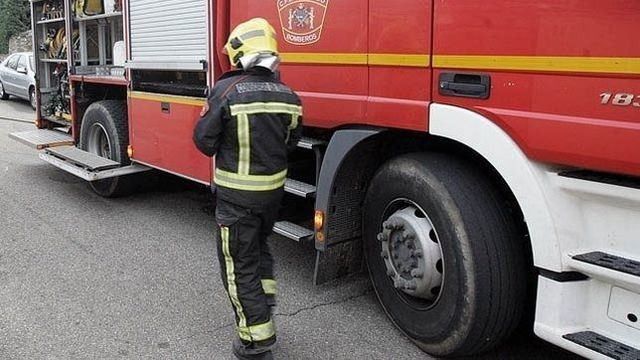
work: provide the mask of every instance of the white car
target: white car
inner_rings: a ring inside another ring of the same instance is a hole
[[[11,55],[0,64],[0,100],[7,100],[12,95],[29,101],[33,109],[36,109],[36,100],[35,91],[36,87],[35,74],[35,66],[33,53],[16,53]]]

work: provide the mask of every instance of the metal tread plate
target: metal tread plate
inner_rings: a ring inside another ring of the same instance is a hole
[[[93,171],[97,171],[111,169],[122,166],[119,163],[79,149],[74,146],[61,146],[63,147],[50,148],[45,151],[48,153],[83,168]]]
[[[581,254],[573,256],[573,259],[584,262],[603,267],[629,274],[636,276],[640,276],[640,262],[601,252],[591,252],[589,253]]]
[[[91,171],[55,156],[45,152],[41,152],[39,155],[41,159],[54,166],[87,181],[94,181],[128,175],[134,174],[151,170],[151,168],[143,165],[134,163],[132,165],[120,167],[99,171]]]
[[[635,360],[640,359],[640,350],[616,341],[604,336],[591,331],[586,331],[582,332],[563,335],[563,338],[594,351],[618,360]]]
[[[291,179],[287,179],[285,183],[285,191],[292,194],[302,197],[306,198],[315,194],[316,190],[316,186],[299,181]]]
[[[311,237],[315,234],[313,231],[302,226],[286,221],[280,221],[274,224],[273,231],[278,234],[293,240],[300,241]]]
[[[24,132],[10,133],[8,137],[39,150],[56,146],[73,145],[73,138],[69,135],[60,131],[44,129],[39,129],[35,130],[27,131]]]
[[[312,149],[317,146],[321,146],[326,144],[326,142],[322,140],[310,138],[308,137],[302,137],[299,141],[297,145],[298,147],[306,149]]]

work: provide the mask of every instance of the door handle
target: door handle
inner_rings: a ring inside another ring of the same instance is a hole
[[[473,98],[484,99],[488,99],[490,95],[491,80],[489,75],[480,74],[454,73],[445,72],[440,74],[439,83],[439,94],[446,96],[453,96]]]

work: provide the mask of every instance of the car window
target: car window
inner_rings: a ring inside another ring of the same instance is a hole
[[[8,61],[6,64],[6,67],[16,70],[18,61],[18,57],[17,55],[13,55]]]
[[[29,60],[31,69],[34,73],[35,71],[35,65],[34,58],[33,56],[29,56]]]
[[[23,55],[19,57],[18,65],[17,68],[22,68],[27,69],[27,61],[25,56]]]

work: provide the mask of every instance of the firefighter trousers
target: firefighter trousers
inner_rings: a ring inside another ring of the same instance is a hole
[[[258,346],[269,346],[275,342],[275,329],[271,314],[270,306],[276,293],[276,284],[273,271],[273,259],[266,239],[271,233],[277,214],[280,202],[271,202],[259,208],[247,208],[222,200],[218,198],[216,210],[216,221],[219,227],[217,245],[222,279],[235,313],[238,337],[246,344],[254,344]]]

